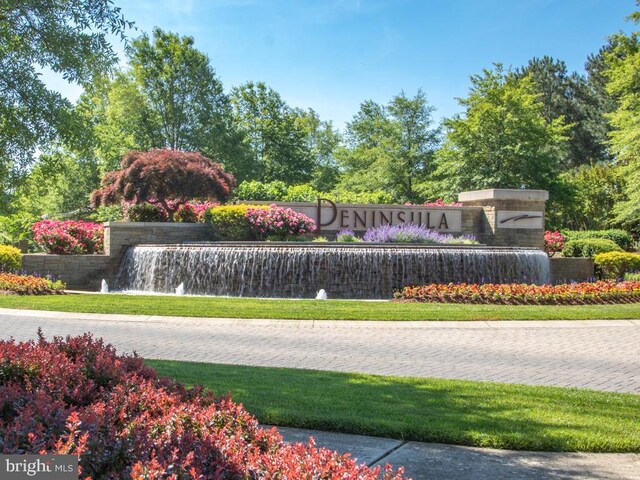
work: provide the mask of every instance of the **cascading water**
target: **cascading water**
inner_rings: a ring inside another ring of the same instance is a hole
[[[330,298],[386,299],[392,297],[393,291],[407,285],[416,285],[432,283],[497,283],[520,282],[541,284],[549,282],[549,260],[544,252],[534,249],[490,247],[436,247],[379,245],[319,246],[295,244],[283,246],[264,244],[234,244],[142,245],[129,248],[122,262],[116,281],[116,288],[120,290],[173,293],[176,285],[184,282],[184,293],[223,296],[313,298],[320,288],[324,288]]]

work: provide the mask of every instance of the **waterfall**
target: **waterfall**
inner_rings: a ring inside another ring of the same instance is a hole
[[[176,285],[184,281],[184,291],[189,294],[252,297],[314,298],[320,288],[325,289],[329,298],[383,299],[392,297],[393,291],[407,285],[418,285],[432,283],[532,283],[541,284],[549,282],[549,261],[545,252],[535,249],[496,247],[441,247],[374,245],[338,245],[316,246],[301,244],[274,245],[266,244],[211,244],[164,245],[160,246],[145,245],[130,247],[123,258],[116,280],[116,289],[152,292],[173,293]]]

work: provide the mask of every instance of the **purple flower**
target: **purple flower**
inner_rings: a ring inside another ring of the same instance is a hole
[[[410,224],[389,225],[385,225],[368,229],[364,235],[363,240],[370,243],[413,243],[437,245],[438,244],[469,244],[478,243],[472,235],[468,235],[457,237],[450,234],[441,233],[420,225],[409,223]]]

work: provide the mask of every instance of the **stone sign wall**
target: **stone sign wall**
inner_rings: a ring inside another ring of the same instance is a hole
[[[315,220],[321,235],[333,238],[340,230],[349,229],[361,234],[371,227],[409,223],[419,224],[444,233],[474,235],[481,243],[496,246],[514,246],[544,248],[544,227],[545,205],[548,195],[547,191],[534,190],[490,189],[480,191],[464,192],[459,195],[459,202],[464,206],[438,207],[430,207],[415,205],[389,205],[341,204],[321,199],[316,202],[276,202],[277,205],[288,207]],[[248,203],[271,203],[269,202],[244,202]]]

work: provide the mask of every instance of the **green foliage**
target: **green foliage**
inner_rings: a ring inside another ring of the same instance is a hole
[[[269,201],[316,202],[318,198],[328,199],[337,203],[355,203],[388,204],[395,203],[392,195],[385,191],[354,192],[342,188],[327,192],[316,191],[312,184],[287,185],[280,181],[267,182],[251,181],[243,181],[234,192],[234,198],[238,200],[255,201]]]
[[[548,123],[561,118],[568,125],[567,136],[567,147],[561,160],[562,165],[567,168],[598,162],[605,162],[610,160],[607,148],[607,133],[609,129],[605,115],[608,110],[608,99],[605,92],[593,87],[587,78],[577,73],[569,73],[565,62],[546,56],[531,59],[526,66],[515,73],[518,78],[530,77],[534,91],[539,94],[539,100],[542,105],[542,114]]]
[[[327,193],[323,193],[321,197],[338,203],[387,204],[391,204],[395,203],[395,199],[389,192],[380,190],[365,192],[353,192],[342,189],[337,189]]]
[[[19,271],[22,265],[22,254],[20,250],[11,246],[0,245],[0,272],[15,272]]]
[[[611,48],[603,55],[608,68],[606,75],[608,80],[607,87],[607,92],[617,100],[617,109],[607,116],[613,129],[610,133],[610,144],[612,152],[616,155],[616,161],[621,167],[625,182],[624,191],[626,195],[626,199],[618,203],[615,208],[616,217],[615,221],[625,229],[636,232],[640,232],[640,124],[637,120],[640,116],[640,97],[638,93],[638,79],[640,75],[640,43],[637,32],[628,36],[623,34],[613,35],[611,42]],[[632,15],[632,19],[637,23],[638,15]]]
[[[249,160],[241,165],[229,166],[239,180],[258,180],[266,182],[280,180],[290,184],[309,181],[312,177],[315,166],[309,143],[309,131],[303,128],[296,111],[290,108],[277,92],[263,83],[248,82],[232,90],[231,97],[235,121],[243,136],[244,145],[249,152]]]
[[[254,232],[246,216],[247,210],[251,208],[268,208],[265,206],[261,206],[242,204],[237,205],[227,205],[214,207],[206,211],[204,218],[206,223],[212,224],[213,230],[214,240],[231,241],[245,241],[256,240]]]
[[[123,209],[123,220],[129,222],[168,222],[168,216],[161,206],[149,203],[140,203],[138,204],[127,204]]]
[[[616,204],[625,198],[623,191],[625,182],[620,168],[612,164],[596,164],[592,165],[584,165],[568,170],[561,175],[561,181],[566,184],[569,191],[568,196],[559,201],[551,203],[548,208],[546,222],[548,228],[557,229],[590,230],[604,229],[614,224],[614,209]]]
[[[112,67],[117,58],[106,37],[111,34],[123,37],[125,29],[132,25],[121,17],[120,10],[107,0],[23,1],[4,1],[0,7],[0,117],[0,183],[3,193],[9,193],[26,166],[32,162],[35,149],[45,147],[49,142],[62,141],[72,144],[78,142],[83,133],[79,121],[69,102],[58,93],[47,88],[41,78],[42,70],[48,68],[64,77],[67,81],[85,86]],[[6,194],[0,201],[8,201]]]
[[[468,98],[458,100],[466,112],[445,121],[447,136],[444,146],[438,153],[435,187],[445,199],[454,198],[460,191],[490,188],[525,188],[550,190],[552,198],[562,189],[558,179],[567,129],[561,117],[548,122],[542,114],[542,105],[529,77],[517,78],[498,65],[494,70],[484,70],[482,74],[471,76],[472,87]]]
[[[89,220],[99,223],[108,222],[120,222],[124,220],[123,211],[122,205],[117,205],[98,206],[91,214],[87,216]]]
[[[347,126],[346,137],[346,148],[339,149],[336,154],[344,171],[340,183],[340,189],[368,192],[382,190],[389,192],[396,202],[414,200],[421,196],[419,186],[426,181],[433,168],[434,153],[439,141],[439,129],[433,127],[433,107],[429,106],[425,95],[420,89],[414,98],[410,98],[403,92],[393,98],[385,107],[370,100],[363,102],[358,112]]]
[[[278,180],[271,182],[262,182],[254,180],[249,181],[245,179],[237,188],[234,192],[234,198],[238,200],[269,201],[281,201],[285,198],[287,190],[287,185],[283,182]]]
[[[118,168],[120,159],[127,151],[166,147],[188,151],[197,151],[226,164],[229,169],[248,155],[243,149],[241,136],[233,124],[230,102],[206,55],[195,48],[193,38],[172,33],[156,28],[151,36],[144,34],[133,41],[129,54],[130,68],[116,73],[112,80],[104,80],[82,96],[78,108],[93,129],[95,144],[92,149],[99,159],[102,174]]]
[[[616,251],[621,252],[623,251],[616,243],[610,240],[601,238],[584,238],[586,239],[572,240],[566,242],[562,251],[563,256],[568,257],[587,257],[591,258],[598,254]]]
[[[350,231],[340,231],[336,237],[336,241],[342,243],[362,243],[363,241],[362,239],[356,236],[354,232]]]
[[[624,281],[640,281],[640,273],[625,273],[624,276]]]
[[[289,202],[316,202],[318,198],[323,195],[308,184],[303,184],[301,185],[293,185],[288,187],[285,195],[283,200]]]
[[[23,212],[0,217],[0,243],[15,246],[24,246],[30,251],[38,249],[33,239],[31,228],[32,224],[39,220],[39,217]]]
[[[607,230],[598,230],[576,231],[569,230],[561,232],[566,235],[568,241],[596,238],[598,238],[610,240],[617,244],[622,250],[630,250],[633,243],[633,238],[628,232],[618,229],[611,229]]]
[[[595,255],[594,260],[595,265],[599,268],[603,276],[607,278],[619,279],[624,277],[627,272],[640,270],[640,254],[637,253],[621,252],[612,251],[614,252],[602,253]]]
[[[313,160],[314,165],[310,184],[314,189],[322,191],[327,191],[335,187],[339,179],[340,173],[339,165],[335,156],[335,152],[339,145],[342,139],[340,133],[334,129],[331,121],[321,121],[318,115],[314,110],[310,109],[306,111],[297,108],[295,112],[297,116],[296,121],[299,127],[306,133],[307,141],[307,146]]]

